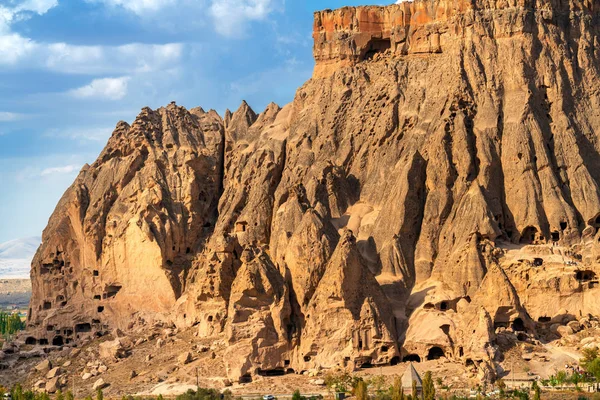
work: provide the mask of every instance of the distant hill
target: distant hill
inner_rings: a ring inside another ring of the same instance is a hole
[[[28,279],[30,271],[31,261],[41,242],[41,237],[32,237],[13,240],[0,244],[0,278],[21,278]]]

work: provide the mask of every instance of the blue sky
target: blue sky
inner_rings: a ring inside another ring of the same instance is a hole
[[[189,108],[199,106],[216,109],[221,115],[226,108],[236,109],[244,98],[258,112],[272,101],[284,105],[292,100],[296,89],[310,77],[313,67],[311,34],[313,10],[351,5],[387,3],[347,0],[0,0],[0,243],[13,239],[40,235],[60,196],[72,182],[83,164],[93,162],[119,120],[132,121],[143,106],[156,108],[174,101]]]

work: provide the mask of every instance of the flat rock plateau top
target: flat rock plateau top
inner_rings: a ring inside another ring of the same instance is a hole
[[[167,326],[225,343],[222,359],[228,379],[238,382],[271,373],[392,364],[444,357],[453,362],[475,365],[482,380],[494,381],[502,355],[500,337],[508,332],[525,341],[552,340],[591,324],[600,313],[600,186],[600,0],[417,0],[389,6],[350,7],[314,13],[314,76],[297,91],[294,101],[282,108],[272,103],[259,115],[244,102],[237,111],[221,115],[198,108],[188,110],[173,103],[156,111],[145,107],[131,125],[120,121],[97,161],[85,167],[61,199],[46,228],[31,272],[33,291],[24,345],[69,347],[109,333],[122,335],[156,326]]]

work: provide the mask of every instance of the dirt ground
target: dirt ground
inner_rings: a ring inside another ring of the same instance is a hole
[[[260,397],[265,394],[290,395],[297,389],[304,394],[331,395],[321,381],[328,375],[327,371],[313,371],[309,374],[291,374],[273,377],[255,377],[253,382],[245,384],[232,383],[227,380],[223,356],[227,344],[222,337],[201,339],[194,335],[194,330],[174,332],[160,328],[150,333],[139,333],[127,337],[134,344],[126,357],[117,359],[104,359],[100,357],[99,344],[112,340],[112,336],[98,339],[74,350],[69,348],[48,353],[47,357],[54,367],[59,366],[63,390],[70,389],[79,399],[94,392],[92,386],[100,378],[109,385],[103,390],[107,398],[117,398],[131,394],[172,396],[196,387],[197,382],[201,387],[230,390],[237,396],[242,396],[247,399]],[[569,346],[563,340],[546,344],[521,342],[513,343],[510,348],[504,349],[504,360],[500,362],[502,377],[509,387],[530,387],[532,380],[546,378],[564,368],[566,364],[576,364],[580,355],[579,340],[577,336]],[[480,384],[475,367],[463,365],[443,359],[413,364],[420,374],[431,371],[440,395],[465,394]],[[25,387],[34,387],[47,380],[46,371],[38,372],[33,368],[43,360],[38,357],[20,359],[8,369],[0,371],[0,384],[10,386],[16,382],[23,382]],[[392,366],[375,367],[356,371],[355,374],[366,379],[383,375],[386,385],[391,385],[395,377],[402,375],[407,367],[407,362]],[[189,350],[192,362],[184,363],[177,360]],[[556,394],[549,394],[543,398],[554,399],[569,398]],[[583,332],[578,336],[600,336],[600,332]],[[24,346],[21,351],[25,353],[35,348]],[[84,374],[89,372],[95,375],[83,379]],[[537,356],[530,359],[527,354]]]

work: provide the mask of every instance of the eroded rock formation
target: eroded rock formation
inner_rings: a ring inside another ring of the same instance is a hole
[[[255,374],[333,366],[354,367],[445,357],[478,365],[484,378],[493,380],[497,332],[509,330],[535,338],[537,324],[588,313],[600,315],[597,278],[600,231],[600,91],[600,2],[579,0],[417,1],[382,7],[362,7],[316,12],[314,30],[315,76],[299,89],[293,102],[282,108],[272,104],[258,115],[245,103],[224,117],[198,109],[188,111],[173,104],[156,111],[145,109],[131,126],[120,122],[97,162],[85,168],[55,209],[32,267],[33,293],[28,333],[30,342],[64,344],[109,330],[159,320],[197,329],[201,337],[224,336],[230,345],[225,361],[231,379],[250,379]]]

